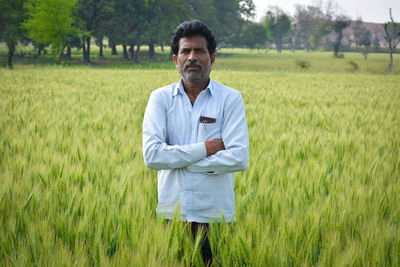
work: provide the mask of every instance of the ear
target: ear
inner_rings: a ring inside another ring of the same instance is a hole
[[[211,64],[213,65],[215,61],[216,57],[216,53],[214,53],[210,56],[211,60]]]
[[[173,54],[172,58],[173,56],[173,60],[176,66],[177,66],[178,62],[177,64],[177,55]]]

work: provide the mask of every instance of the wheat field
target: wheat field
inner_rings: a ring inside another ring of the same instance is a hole
[[[400,76],[378,74],[233,71],[219,69],[212,72],[212,78],[240,91],[244,96],[250,139],[250,162],[247,171],[235,174],[236,220],[235,224],[211,225],[210,239],[217,266],[400,266]],[[192,241],[185,224],[175,221],[168,224],[156,216],[157,192],[157,173],[145,167],[142,155],[141,129],[144,110],[151,90],[180,80],[175,70],[129,70],[80,67],[31,66],[19,66],[13,71],[0,68],[0,266],[7,266],[170,266],[201,266],[198,240]]]

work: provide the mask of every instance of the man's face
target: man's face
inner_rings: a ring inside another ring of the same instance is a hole
[[[183,78],[184,81],[189,82],[204,82],[208,81],[212,66],[215,60],[215,53],[210,55],[207,48],[207,43],[206,39],[202,36],[195,36],[191,37],[182,37],[179,42],[179,47],[178,54],[172,56],[178,71]]]

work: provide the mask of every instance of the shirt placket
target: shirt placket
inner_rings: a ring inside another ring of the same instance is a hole
[[[202,91],[198,96],[193,106],[187,106],[188,114],[190,114],[191,130],[190,143],[193,143],[192,144],[197,142],[198,133],[199,129],[199,120],[202,107],[204,98],[204,93],[206,92]],[[193,189],[194,191],[193,184],[193,177],[189,175],[186,175],[185,182],[185,188],[186,188],[184,196],[184,204],[186,208],[190,211],[193,206]],[[186,217],[190,217],[186,210]]]

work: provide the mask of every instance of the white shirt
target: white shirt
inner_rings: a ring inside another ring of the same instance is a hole
[[[235,207],[234,182],[234,172],[246,170],[249,159],[249,149],[248,132],[244,104],[241,94],[237,91],[210,79],[209,86],[198,95],[193,106],[184,90],[182,81],[156,90],[151,93],[144,116],[143,125],[143,153],[146,166],[153,169],[158,170],[158,199],[157,214],[171,220],[174,213],[178,207],[181,220],[199,222],[207,222],[224,218],[226,222],[234,221]],[[226,148],[208,157],[204,141],[222,138]],[[209,118],[200,120],[200,116]]]

